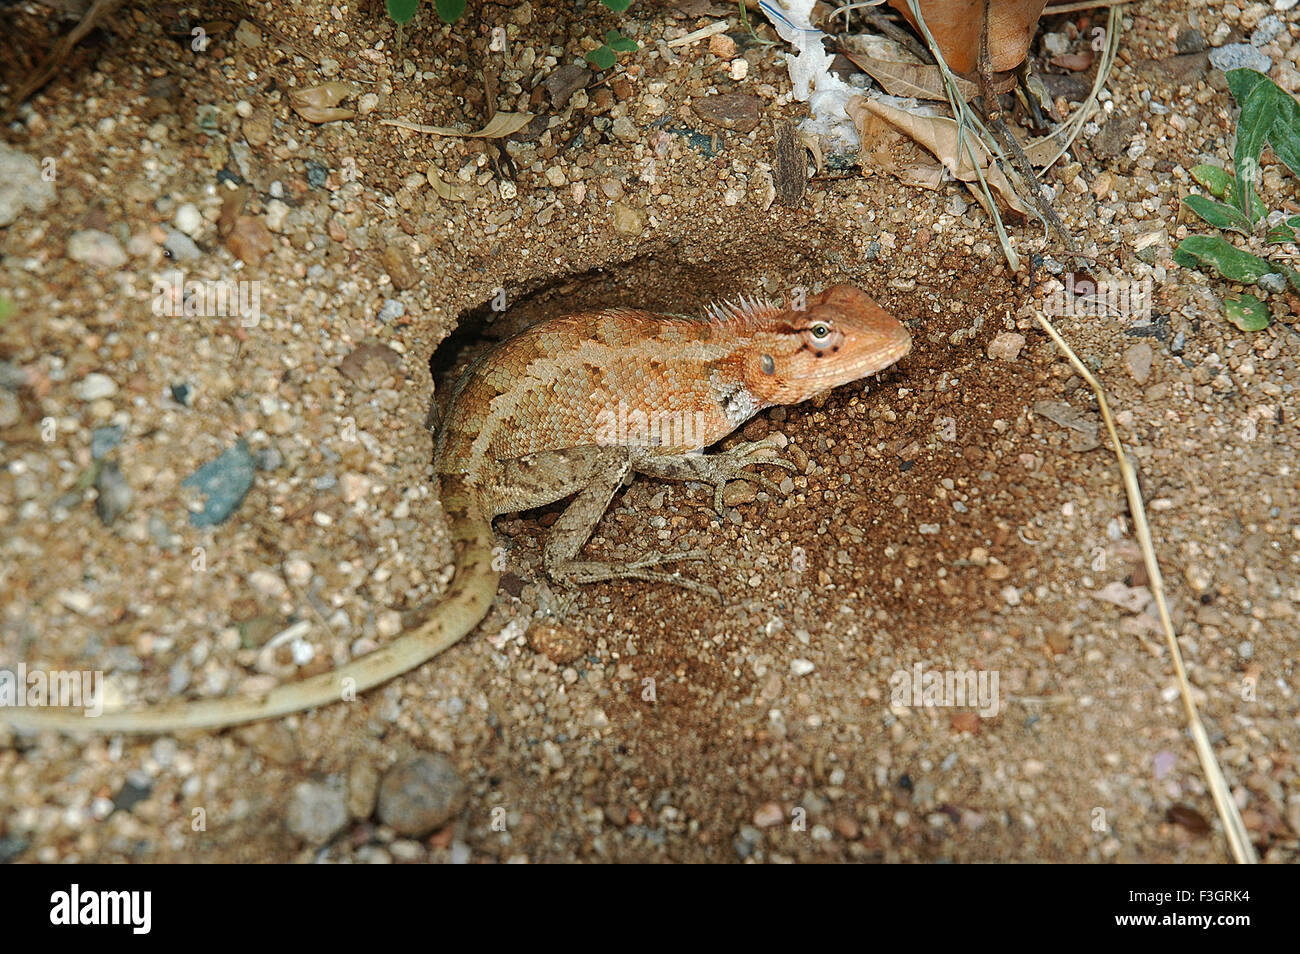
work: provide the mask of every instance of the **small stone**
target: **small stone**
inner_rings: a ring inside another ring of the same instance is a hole
[[[262,45],[262,37],[259,29],[247,20],[241,19],[238,24],[235,31],[235,38],[238,43],[246,47],[255,49]]]
[[[199,259],[202,253],[194,241],[182,231],[170,230],[163,246],[169,257],[178,261],[191,261]]]
[[[99,469],[94,485],[98,493],[96,501],[96,512],[105,526],[111,526],[131,505],[133,494],[117,463],[113,461],[103,463]]]
[[[1015,332],[1002,332],[995,337],[988,347],[988,357],[995,360],[1016,361],[1025,344],[1026,340],[1025,335]]]
[[[636,127],[628,117],[622,116],[614,120],[610,128],[612,135],[617,138],[624,141],[636,141],[639,137],[639,133]]]
[[[405,313],[405,307],[404,303],[396,299],[386,299],[383,305],[376,316],[380,322],[387,323],[402,317]]]
[[[26,208],[40,214],[55,197],[55,183],[43,175],[42,164],[35,158],[10,147],[5,142],[0,142],[0,228],[11,225]],[[50,165],[50,169],[56,169],[57,165]]]
[[[811,674],[816,668],[814,663],[806,659],[801,658],[797,658],[791,661],[790,668],[793,675],[802,677]]]
[[[182,483],[182,487],[195,487],[207,496],[203,511],[190,513],[190,523],[196,527],[214,526],[223,522],[238,508],[252,485],[254,476],[254,462],[247,443],[241,439],[215,459],[202,466]]]
[[[368,758],[358,757],[352,763],[348,771],[348,785],[347,808],[352,818],[359,820],[368,818],[374,812],[381,778],[376,768]]]
[[[1209,60],[1212,66],[1225,73],[1235,69],[1251,69],[1265,74],[1271,69],[1272,63],[1270,58],[1248,43],[1234,43],[1219,47],[1210,51]]]
[[[405,251],[397,245],[390,244],[386,246],[381,254],[381,261],[392,282],[394,288],[400,291],[414,287],[419,282],[420,277]]]
[[[761,117],[761,105],[758,97],[743,93],[725,93],[695,100],[692,105],[694,112],[705,122],[742,133],[748,133],[758,125]]]
[[[1154,354],[1153,347],[1144,339],[1126,349],[1124,358],[1126,367],[1129,373],[1139,385],[1145,385],[1150,376]]]
[[[285,816],[286,827],[291,834],[308,844],[322,845],[328,842],[347,825],[349,817],[345,798],[342,792],[322,783],[302,782],[293,789]]]
[[[187,383],[181,382],[170,385],[170,393],[174,401],[181,406],[189,406],[189,402],[191,397],[191,388]]]
[[[1250,45],[1257,47],[1264,46],[1276,39],[1285,27],[1282,21],[1276,14],[1269,14],[1258,22],[1250,37]]]
[[[244,139],[249,146],[256,148],[263,146],[269,141],[272,135],[272,118],[269,112],[260,109],[254,111],[251,116],[241,121],[241,131]]]
[[[545,656],[553,662],[560,665],[571,663],[582,657],[586,650],[587,640],[583,634],[569,628],[546,625],[535,625],[529,630],[528,640],[531,647],[537,652]]]
[[[977,712],[964,711],[953,714],[950,720],[950,725],[953,731],[959,733],[975,734],[979,732],[981,721]]]
[[[760,828],[766,828],[781,824],[785,816],[781,805],[775,802],[768,802],[761,806],[755,813],[753,817],[753,824]]]
[[[290,210],[288,205],[279,199],[271,199],[266,203],[265,222],[268,230],[275,233],[279,233],[284,231],[285,222]]]
[[[173,221],[176,229],[191,237],[196,236],[203,227],[204,219],[198,208],[192,203],[185,203],[177,209]]]
[[[108,425],[96,428],[92,431],[91,444],[92,459],[99,460],[106,456],[109,452],[120,444],[124,436],[125,430],[121,425]]]
[[[711,53],[723,59],[729,60],[737,54],[738,46],[732,38],[725,34],[715,34],[709,40],[709,49]]]
[[[1207,46],[1204,36],[1199,30],[1192,28],[1181,30],[1176,41],[1176,51],[1180,54],[1198,53],[1204,51]]]
[[[466,796],[466,787],[447,758],[440,754],[417,756],[394,766],[385,774],[380,785],[377,806],[377,816],[381,822],[393,828],[398,834],[419,837],[443,826],[462,809]]]
[[[127,254],[118,241],[107,233],[94,229],[76,231],[69,236],[67,244],[67,256],[73,260],[101,268],[119,268],[127,262]]]
[[[1213,573],[1208,569],[1200,564],[1190,563],[1184,567],[1184,578],[1197,594],[1208,591],[1213,581]]]
[[[13,393],[7,390],[0,390],[0,430],[15,426],[22,417],[22,411],[20,403]]]
[[[93,371],[74,386],[73,393],[81,401],[90,402],[98,399],[110,397],[117,393],[118,386],[111,378],[104,374]]]
[[[235,225],[225,241],[226,248],[237,258],[252,266],[256,266],[265,254],[272,249],[273,237],[261,220],[253,216],[241,215],[236,220]]]
[[[640,212],[622,203],[615,203],[613,211],[613,226],[616,232],[626,235],[635,236],[641,234],[644,228],[644,218]]]
[[[379,96],[374,93],[365,93],[358,99],[358,113],[361,115],[366,115],[374,111],[379,106]]]

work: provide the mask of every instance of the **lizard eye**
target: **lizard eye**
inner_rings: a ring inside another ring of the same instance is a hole
[[[819,357],[823,351],[834,350],[843,337],[828,321],[814,321],[804,329],[804,339],[807,347],[811,348]]]

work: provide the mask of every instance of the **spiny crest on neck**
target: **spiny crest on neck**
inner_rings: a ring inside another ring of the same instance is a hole
[[[787,312],[785,305],[764,299],[741,295],[736,302],[729,300],[716,301],[706,306],[702,313],[704,319],[716,325],[744,326],[754,328],[761,328]]]

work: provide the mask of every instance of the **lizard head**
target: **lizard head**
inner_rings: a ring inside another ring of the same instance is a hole
[[[745,356],[745,377],[749,387],[765,405],[794,404],[878,372],[892,365],[911,350],[911,337],[904,326],[859,289],[841,283],[807,298],[803,309],[786,309],[774,318],[765,330],[755,336],[753,352]]]

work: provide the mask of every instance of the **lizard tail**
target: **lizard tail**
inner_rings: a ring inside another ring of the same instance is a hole
[[[416,668],[456,643],[485,617],[495,596],[499,573],[493,567],[493,538],[490,520],[475,503],[474,495],[461,477],[444,475],[442,501],[456,553],[455,576],[447,595],[421,625],[384,646],[333,671],[277,687],[261,697],[230,697],[179,704],[167,704],[142,710],[106,712],[98,715],[65,709],[0,706],[0,723],[23,729],[97,733],[162,734],[194,729],[221,728],[280,716],[345,700],[354,701],[361,693]]]

